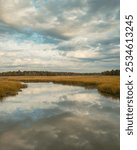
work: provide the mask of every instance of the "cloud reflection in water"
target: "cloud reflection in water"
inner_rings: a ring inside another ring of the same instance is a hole
[[[115,101],[110,98],[106,98],[98,94],[96,90],[89,90],[79,87],[67,86],[49,83],[31,83],[28,88],[21,93],[15,97],[10,97],[6,98],[4,102],[0,104],[0,143],[2,150],[16,150],[20,149],[25,150],[25,149],[30,150],[71,150],[110,150],[119,150],[119,101]]]

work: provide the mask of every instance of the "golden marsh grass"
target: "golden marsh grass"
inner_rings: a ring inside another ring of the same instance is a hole
[[[0,98],[2,98],[8,96],[16,95],[18,92],[19,90],[20,92],[21,88],[25,88],[27,86],[24,84],[22,84],[18,81],[13,81],[5,79],[0,79]]]
[[[82,86],[92,88],[97,88],[99,92],[104,93],[102,94],[110,95],[115,97],[119,97],[120,95],[120,77],[118,76],[99,76],[95,75],[97,76],[15,76],[5,77],[5,79],[8,79],[14,81],[32,82],[50,82],[63,84],[72,85]],[[2,76],[1,78],[3,78]]]

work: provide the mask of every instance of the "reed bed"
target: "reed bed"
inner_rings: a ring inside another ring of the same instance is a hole
[[[12,76],[6,77],[4,78],[10,80],[15,81],[32,82],[50,82],[69,85],[83,86],[87,88],[97,88],[99,92],[100,92],[106,95],[109,95],[120,98],[120,77],[118,76],[99,76],[95,75],[97,76]]]
[[[12,96],[18,94],[19,90],[20,92],[22,88],[25,88],[28,87],[24,84],[23,84],[18,81],[13,81],[6,79],[0,79],[0,99],[2,99],[4,97],[8,96]]]

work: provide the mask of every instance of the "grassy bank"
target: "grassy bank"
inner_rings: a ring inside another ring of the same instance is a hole
[[[97,88],[99,92],[100,92],[106,95],[110,95],[115,97],[119,97],[120,95],[120,77],[118,76],[13,76],[15,77],[12,76],[8,77],[4,77],[15,81],[32,82],[50,82],[64,84],[69,85],[73,85],[82,86],[90,88]]]
[[[15,95],[22,89],[20,88],[24,88],[27,86],[24,84],[19,83],[21,82],[16,81],[12,81],[5,79],[0,79],[0,99],[4,97],[9,96]]]

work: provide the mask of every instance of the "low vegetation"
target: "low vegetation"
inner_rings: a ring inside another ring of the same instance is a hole
[[[13,81],[5,79],[0,79],[0,99],[4,98],[3,97],[15,95],[20,91],[22,90],[20,89],[27,87],[26,85],[21,83],[17,81]]]
[[[17,71],[1,72],[0,71],[0,76],[87,76],[91,75],[89,76],[94,75],[109,75],[113,76],[116,75],[120,75],[120,70],[112,70],[106,71],[99,73],[83,73],[67,72],[57,72],[41,71],[21,71],[19,70]]]
[[[119,97],[120,95],[120,77],[118,76],[111,76],[94,75],[90,76],[9,76],[4,78],[14,81],[32,82],[50,82],[63,84],[70,85],[83,86],[87,88],[97,88],[99,92],[100,92],[106,95],[110,95],[115,97]]]

